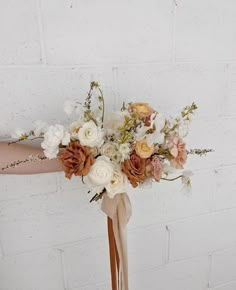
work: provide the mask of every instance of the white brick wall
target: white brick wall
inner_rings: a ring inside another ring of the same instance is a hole
[[[63,114],[62,107],[64,100],[70,98],[82,100],[91,80],[99,80],[105,93],[107,110],[119,108],[122,100],[147,100],[160,111],[176,111],[195,100],[199,107],[198,115],[193,123],[188,140],[189,147],[214,147],[216,152],[203,158],[193,157],[188,161],[188,167],[194,170],[192,195],[186,195],[182,191],[180,182],[164,183],[142,190],[129,190],[133,208],[133,215],[128,226],[129,234],[130,290],[236,290],[236,155],[235,151],[236,141],[236,2],[232,0],[153,0],[147,1],[123,0],[119,1],[65,0],[0,0],[0,98],[1,102],[0,129],[0,138],[8,138],[8,133],[18,126],[29,129],[32,121],[40,118],[52,122],[69,122],[68,118]],[[106,218],[99,208],[99,204],[90,204],[86,189],[79,179],[65,180],[62,173],[28,176],[0,176],[0,290],[110,290]]]

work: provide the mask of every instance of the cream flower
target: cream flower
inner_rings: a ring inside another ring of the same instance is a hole
[[[108,195],[108,197],[113,198],[116,194],[120,193],[125,192],[127,184],[127,178],[122,172],[119,168],[118,168],[114,170],[113,176],[109,184],[105,187]]]
[[[116,153],[117,153],[118,149],[116,145],[116,144],[108,142],[108,143],[103,144],[103,146],[101,148],[101,155],[104,155],[110,158],[111,160]]]
[[[106,185],[107,186],[110,183],[113,177],[114,170],[114,166],[113,164],[108,157],[104,156],[99,156],[96,160],[95,162],[90,169],[90,170],[88,174],[85,178],[85,182],[88,186],[92,192],[98,193],[102,191]]]
[[[121,155],[121,161],[125,161],[124,160],[129,158],[131,151],[132,150],[130,144],[128,143],[122,143],[124,144],[120,144],[119,147],[119,151]]]
[[[78,137],[80,141],[81,145],[92,147],[97,146],[101,146],[104,141],[103,138],[103,133],[101,129],[102,128],[97,127],[96,125],[93,121],[89,121],[89,122],[84,123],[82,127],[80,129],[78,133]]]
[[[72,123],[71,123],[69,127],[69,131],[71,135],[71,137],[77,140],[78,140],[79,136],[78,138],[78,133],[81,126],[81,122],[80,121],[76,121]]]

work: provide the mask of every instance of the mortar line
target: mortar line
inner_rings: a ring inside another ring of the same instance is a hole
[[[46,64],[47,63],[46,58],[46,53],[44,37],[43,32],[43,26],[42,13],[41,0],[37,0],[37,13],[39,34],[40,44],[41,62],[42,64]]]
[[[210,288],[210,282],[211,274],[212,260],[212,254],[211,252],[208,256],[208,262],[207,277],[207,287]]]

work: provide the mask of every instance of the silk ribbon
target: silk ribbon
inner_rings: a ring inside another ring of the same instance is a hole
[[[128,195],[125,193],[116,194],[113,199],[109,198],[105,192],[103,199],[101,207],[103,212],[107,214],[108,228],[109,245],[110,255],[110,264],[111,274],[112,290],[129,290],[128,281],[128,265],[127,242],[127,224],[131,216],[132,210],[130,201]]]

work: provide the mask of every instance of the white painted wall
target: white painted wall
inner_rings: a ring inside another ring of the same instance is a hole
[[[118,1],[66,0],[0,0],[0,97],[1,103],[0,134],[4,139],[16,126],[29,129],[33,120],[43,119],[54,123],[68,121],[62,110],[64,100],[70,98],[82,100],[91,80],[98,80],[104,90],[108,110],[119,108],[122,100],[143,100],[151,102],[157,110],[174,112],[193,101],[199,105],[199,112],[192,126],[188,141],[189,147],[214,147],[215,153],[203,158],[192,157],[187,166],[195,171],[192,195],[183,194],[180,183],[163,183],[141,191],[130,191],[133,208],[133,215],[128,227],[129,233],[130,290],[236,290],[236,142],[236,0],[122,0]],[[110,290],[108,248],[106,228],[106,218],[97,204],[90,204],[86,189],[77,178],[67,182],[62,173],[28,176],[0,176],[0,290]]]

